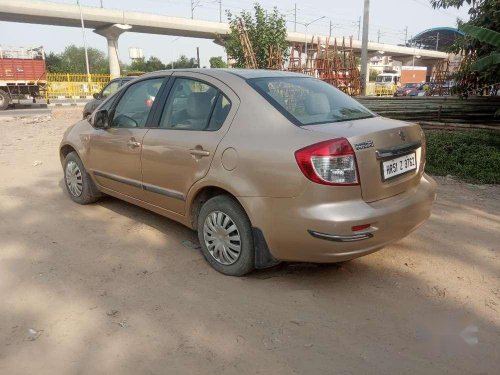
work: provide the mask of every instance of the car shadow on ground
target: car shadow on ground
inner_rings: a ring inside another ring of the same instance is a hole
[[[32,185],[6,187],[0,191],[6,202],[0,206],[0,232],[3,250],[0,256],[0,295],[4,296],[0,309],[0,367],[8,372],[71,373],[114,373],[127,374],[168,372],[173,373],[248,373],[263,372],[277,374],[302,373],[493,373],[498,363],[499,321],[473,298],[481,283],[471,272],[460,293],[448,285],[448,279],[463,267],[470,267],[483,274],[488,287],[498,280],[498,257],[486,262],[483,253],[473,251],[490,245],[491,231],[468,219],[475,209],[464,204],[465,217],[452,226],[456,211],[438,203],[438,211],[425,226],[408,238],[375,254],[342,264],[322,265],[285,263],[238,279],[220,275],[208,266],[197,249],[185,245],[184,240],[196,242],[196,234],[186,227],[148,211],[113,198],[107,198],[93,205],[79,206],[70,201],[61,185],[60,174],[49,173]],[[459,246],[467,244],[471,233],[463,228],[465,223],[483,234],[460,252],[448,241],[451,236]],[[433,227],[441,226],[447,213],[448,233],[440,239]],[[33,341],[28,329],[33,329],[40,333]]]

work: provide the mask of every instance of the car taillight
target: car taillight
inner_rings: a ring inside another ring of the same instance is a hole
[[[316,183],[328,185],[358,185],[359,183],[355,154],[353,149],[347,139],[343,138],[340,138],[322,142],[308,146],[295,152],[295,158],[301,170],[307,178]]]

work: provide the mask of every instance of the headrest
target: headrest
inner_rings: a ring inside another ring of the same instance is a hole
[[[190,118],[197,119],[207,117],[209,116],[212,104],[211,101],[212,96],[210,93],[200,92],[193,92],[188,96],[187,105],[187,112]]]
[[[306,111],[309,115],[313,115],[326,114],[331,112],[330,104],[326,95],[322,93],[313,93],[306,96],[305,107]]]

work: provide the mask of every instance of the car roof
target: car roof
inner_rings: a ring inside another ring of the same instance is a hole
[[[222,70],[239,76],[244,79],[261,78],[267,78],[288,77],[307,77],[306,75],[298,73],[286,71],[273,70],[255,69],[220,69]]]
[[[249,69],[227,68],[222,69],[216,68],[191,68],[187,69],[183,69],[165,70],[148,73],[141,77],[150,76],[162,75],[166,73],[172,74],[172,72],[189,72],[205,74],[217,78],[227,77],[228,73],[239,77],[245,80],[256,78],[267,78],[290,77],[309,77],[311,76],[293,72],[273,70],[255,69]]]

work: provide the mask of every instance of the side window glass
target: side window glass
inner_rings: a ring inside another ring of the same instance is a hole
[[[207,130],[212,112],[216,103],[219,92],[216,88],[207,84],[194,80],[181,78],[175,80],[163,112],[161,121],[160,128],[174,129],[179,130]]]
[[[128,87],[116,106],[111,124],[112,127],[131,128],[144,127],[150,111],[153,105],[154,101],[165,78],[158,78],[156,79],[151,79],[139,82]]]
[[[118,90],[119,86],[120,86],[119,81],[114,81],[110,83],[102,90],[101,97],[104,98],[105,98],[113,94]]]
[[[224,122],[231,108],[231,103],[224,94],[219,94],[209,125],[207,130],[214,131],[220,129]]]

